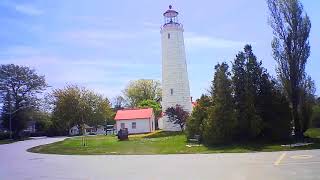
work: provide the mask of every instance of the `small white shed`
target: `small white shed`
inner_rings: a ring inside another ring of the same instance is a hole
[[[74,126],[70,128],[69,131],[69,135],[73,136],[78,135],[80,134],[80,130],[79,130],[78,126]]]
[[[154,115],[153,110],[152,108],[148,108],[146,109],[130,109],[118,110],[116,116],[115,115],[116,126],[117,132],[121,129],[127,128],[130,135],[131,134],[147,133],[155,131],[155,119]]]
[[[92,127],[87,125],[88,124],[84,124],[84,130],[85,135],[93,134],[100,135],[106,134],[106,132],[104,126],[100,125],[97,126],[97,128]],[[80,128],[76,125],[71,128],[70,127],[69,134],[69,135],[73,136],[75,135],[79,135],[80,133]]]

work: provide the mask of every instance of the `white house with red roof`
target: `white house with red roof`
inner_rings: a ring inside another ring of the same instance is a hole
[[[147,108],[145,109],[130,109],[118,110],[115,117],[117,132],[121,129],[127,128],[130,135],[131,134],[147,133],[155,131],[155,117],[152,108]]]

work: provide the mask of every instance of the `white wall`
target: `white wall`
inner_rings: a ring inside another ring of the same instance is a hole
[[[97,131],[95,133],[98,135],[105,135],[106,133],[105,129],[103,128],[105,127],[101,127],[97,128]]]
[[[155,129],[155,123],[154,118],[151,118],[151,120],[147,119],[143,119],[127,120],[117,120],[116,123],[116,127],[118,132],[121,128],[121,123],[125,123],[125,128],[129,128],[128,129],[129,134],[144,133],[149,132],[153,132]],[[136,129],[132,129],[132,122],[136,122]]]
[[[69,131],[69,135],[73,136],[74,135],[78,135],[79,133],[79,129],[75,126],[73,126]]]

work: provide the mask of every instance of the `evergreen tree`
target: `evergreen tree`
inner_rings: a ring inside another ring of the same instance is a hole
[[[246,65],[245,60],[245,56],[243,52],[240,52],[236,57],[232,65],[232,70],[233,74],[232,78],[233,90],[235,106],[237,122],[238,122],[237,133],[238,134],[243,134],[247,131],[248,127],[247,122],[248,121],[245,117],[246,105],[245,106],[246,96],[246,90],[245,86],[246,82],[246,72],[245,67]]]
[[[196,102],[195,108],[194,106],[191,116],[190,116],[187,121],[186,128],[187,136],[191,138],[192,137],[194,137],[194,135],[198,135],[202,136],[203,126],[203,124],[204,120],[208,118],[208,110],[212,104],[210,98],[206,95],[203,94]]]
[[[314,107],[313,105],[313,110],[311,119],[312,125],[312,127],[316,128],[320,128],[320,105],[315,105]]]
[[[251,45],[246,45],[243,52],[239,53],[234,61],[232,71],[233,69],[233,78],[232,76],[233,84],[233,90],[234,94],[235,102],[236,115],[238,123],[237,134],[238,132],[238,138],[247,140],[248,139],[257,137],[260,133],[263,127],[262,120],[257,110],[257,103],[259,102],[258,98],[260,87],[262,72],[261,62],[258,62],[255,55],[253,54]]]
[[[313,110],[313,106],[316,105],[315,92],[316,91],[314,83],[310,76],[305,78],[302,90],[301,97],[301,111],[300,116],[302,128],[302,131],[305,132],[311,125],[311,118]]]
[[[269,74],[265,71],[262,76],[260,90],[258,100],[259,98],[258,109],[257,107],[260,117],[262,118],[264,126],[263,130],[261,134],[262,138],[269,140],[286,140],[289,138],[291,131],[291,115],[288,101],[287,101],[285,96],[282,92],[281,87],[277,85],[275,80],[271,80]]]
[[[211,90],[210,94],[214,95],[212,98],[214,103],[215,104],[208,109],[208,118],[204,122],[203,139],[206,144],[224,143],[232,140],[234,133],[234,129],[236,124],[236,120],[234,110],[234,100],[233,102],[231,83],[230,74],[228,70],[228,66],[226,63],[222,63],[215,66],[216,71],[214,76],[214,80],[212,82]]]

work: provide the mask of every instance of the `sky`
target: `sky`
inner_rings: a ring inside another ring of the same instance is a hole
[[[191,96],[198,98],[202,93],[206,93],[213,78],[214,66],[219,62],[225,61],[230,63],[238,52],[242,50],[245,44],[252,44],[254,53],[268,70],[271,75],[275,76],[276,61],[272,58],[271,42],[273,34],[268,22],[268,10],[265,0],[199,0],[195,1],[177,0],[124,0],[120,1],[90,0],[58,0],[52,1],[46,0],[0,0],[0,64],[6,64],[10,63],[27,66],[35,69],[38,74],[44,75],[50,87],[47,91],[65,86],[69,84],[76,84],[86,87],[104,95],[111,99],[120,94],[130,80],[145,79],[154,79],[161,80],[161,52],[160,27],[163,23],[163,12],[167,10],[170,3],[179,13],[179,20],[184,26],[184,32]],[[310,17],[312,25],[310,37],[311,54],[306,67],[306,71],[315,80],[318,96],[320,91],[320,44],[319,40],[320,24],[320,1],[302,0],[305,10]]]

